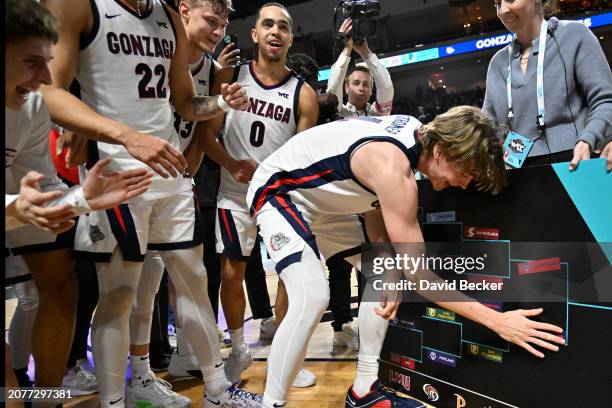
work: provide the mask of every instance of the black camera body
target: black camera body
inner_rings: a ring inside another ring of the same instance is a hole
[[[380,15],[380,4],[378,0],[341,0],[335,10],[334,19],[334,30],[341,40],[343,36],[352,37],[355,43],[360,44],[368,37],[375,37],[378,25],[377,20]],[[352,30],[350,33],[343,35],[338,31],[343,21],[349,17],[352,21]]]

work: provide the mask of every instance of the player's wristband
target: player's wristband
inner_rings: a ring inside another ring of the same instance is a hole
[[[217,102],[219,108],[226,112],[230,111],[232,109],[228,103],[227,105],[227,103],[222,96],[223,95],[218,95]]]

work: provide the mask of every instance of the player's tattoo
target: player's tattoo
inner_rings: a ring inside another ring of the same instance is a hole
[[[205,96],[194,96],[191,100],[192,105],[194,114],[198,116],[208,116],[212,114],[217,113],[222,110],[217,103],[217,97]]]

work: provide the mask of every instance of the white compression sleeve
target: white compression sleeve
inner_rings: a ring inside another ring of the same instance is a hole
[[[290,265],[282,272],[280,276],[284,283],[288,294],[289,304],[287,313],[275,335],[268,360],[268,374],[265,392],[265,399],[277,401],[284,401],[293,381],[302,365],[310,338],[328,305],[329,299],[329,286],[320,260],[309,246],[305,246],[300,261]]]
[[[99,299],[92,326],[92,345],[99,389],[101,406],[104,407],[108,406],[110,401],[114,401],[123,397],[126,371],[126,359],[129,349],[129,316],[136,294],[139,278],[142,268],[142,263],[123,260],[121,250],[117,247],[108,263],[96,262],[99,290]]]
[[[130,330],[130,344],[135,345],[142,345],[150,343],[150,337],[155,296],[159,289],[164,270],[164,264],[160,254],[154,251],[147,251],[143,265],[143,270],[139,282],[135,302],[131,311],[129,324]]]

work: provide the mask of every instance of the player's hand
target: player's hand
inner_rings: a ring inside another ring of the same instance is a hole
[[[401,303],[400,301],[395,301],[385,300],[380,302],[380,308],[374,308],[374,313],[386,320],[391,320],[395,319],[398,309]]]
[[[236,45],[232,42],[225,46],[221,52],[216,60],[222,67],[230,66],[234,66],[239,62],[240,58],[240,49],[236,48]]]
[[[346,48],[350,51],[353,47],[353,41],[352,37],[346,35],[352,31],[352,19],[348,18],[344,20],[339,29],[339,33],[344,34],[343,40]]]
[[[143,193],[146,191],[151,182],[152,174],[145,169],[137,169],[128,171],[116,172],[104,172],[105,168],[110,164],[111,158],[107,158],[98,162],[88,173],[82,187],[85,198],[93,210],[101,210],[114,207],[127,200]]]
[[[605,159],[606,161],[606,168],[607,172],[608,172],[612,171],[612,141],[611,141],[606,144],[606,145],[602,151],[600,157]]]
[[[187,162],[183,155],[164,140],[158,137],[141,133],[132,130],[125,138],[125,147],[130,154],[135,158],[148,165],[157,173],[164,178],[168,178],[167,172],[173,177],[184,173],[187,167]]]
[[[225,101],[232,109],[237,110],[245,110],[249,107],[249,102],[246,91],[241,85],[242,84],[236,82],[229,85],[226,83],[221,84],[221,92],[222,96]]]
[[[228,166],[228,170],[236,182],[247,184],[246,183],[250,182],[257,167],[257,163],[253,160],[248,159],[246,160],[238,160],[234,161]]]
[[[63,193],[62,191],[41,192],[38,183],[43,179],[42,175],[34,171],[30,171],[21,179],[19,197],[10,206],[6,208],[7,215],[12,215],[25,224],[32,224],[40,229],[58,234],[71,228],[74,224],[73,218],[77,215],[70,204],[65,204],[46,207],[45,205],[51,201],[62,197]]]
[[[573,150],[573,157],[571,161],[569,167],[570,172],[574,170],[578,167],[580,160],[586,160],[590,159],[590,148],[588,144],[580,140],[575,146]]]
[[[85,164],[88,158],[88,141],[87,137],[75,134],[75,133],[66,129],[63,129],[61,134],[56,143],[56,152],[57,156],[60,156],[63,148],[67,148],[67,153],[65,159],[66,166],[70,168],[78,165]]]
[[[563,329],[557,326],[551,324],[530,320],[528,317],[536,316],[542,313],[543,308],[526,310],[520,309],[499,314],[499,318],[492,328],[500,337],[521,347],[540,358],[544,358],[544,354],[533,347],[528,343],[533,344],[551,351],[557,351],[560,349],[553,343],[564,345],[566,340],[558,335],[563,334]]]

